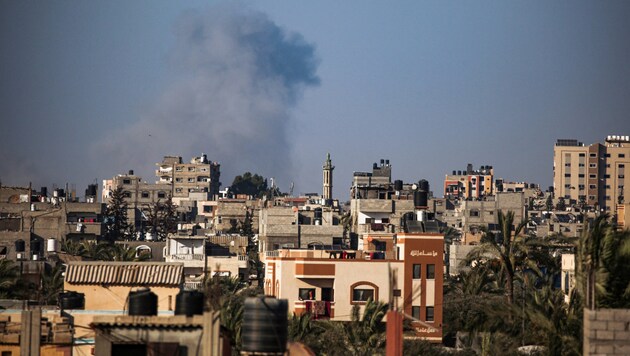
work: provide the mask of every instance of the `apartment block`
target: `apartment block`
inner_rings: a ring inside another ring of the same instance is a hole
[[[191,193],[204,193],[206,196],[204,200],[214,199],[215,196],[219,194],[220,182],[220,163],[209,161],[204,153],[198,157],[193,157],[189,163],[184,163],[181,156],[165,156],[162,162],[156,164],[158,168],[155,173],[158,178],[157,184],[172,184],[173,188],[173,198],[188,198]]]
[[[481,166],[479,170],[474,170],[472,164],[469,163],[465,171],[453,171],[451,175],[446,174],[444,182],[444,197],[448,198],[471,199],[478,199],[484,196],[488,196],[493,194],[493,185],[494,171],[492,166]]]
[[[627,200],[624,195],[624,188],[630,184],[630,179],[625,173],[625,166],[630,164],[630,136],[609,135],[603,143],[595,143],[587,146],[574,139],[559,139],[554,146],[554,190],[556,198],[562,197],[572,204],[582,203],[605,212],[615,213],[618,204],[624,204]]]

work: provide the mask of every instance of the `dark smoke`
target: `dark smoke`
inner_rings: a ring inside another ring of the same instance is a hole
[[[297,34],[284,31],[262,13],[230,5],[214,7],[198,12],[188,12],[182,15],[174,27],[175,45],[169,57],[176,79],[165,91],[152,111],[128,127],[113,131],[108,137],[95,145],[96,153],[108,163],[107,168],[111,170],[106,178],[133,168],[148,181],[153,181],[155,164],[164,155],[180,155],[186,160],[205,152],[210,160],[222,162],[222,185],[228,186],[234,176],[248,170],[269,177],[275,177],[288,186],[292,164],[290,158],[291,144],[287,130],[292,123],[291,111],[304,88],[320,83],[316,71],[318,63],[314,47]]]

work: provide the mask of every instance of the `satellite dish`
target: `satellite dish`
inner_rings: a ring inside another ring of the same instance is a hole
[[[417,190],[418,189],[418,185],[414,183],[413,185],[412,183],[412,188],[413,190]]]

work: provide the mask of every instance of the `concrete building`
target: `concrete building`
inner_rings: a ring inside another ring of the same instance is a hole
[[[586,146],[581,142],[566,139],[558,140],[554,147],[554,190],[556,198],[564,197],[568,205],[575,204],[582,202],[591,207],[597,207],[598,210],[615,214],[617,204],[623,204],[628,201],[624,195],[624,188],[630,184],[630,177],[625,174],[625,166],[630,164],[630,136],[622,136],[612,135],[607,137],[603,143],[596,143]]]
[[[181,156],[165,156],[162,162],[156,164],[158,168],[155,173],[158,178],[157,184],[172,184],[173,190],[173,198],[189,198],[191,193],[201,193],[205,195],[205,199],[198,200],[212,200],[219,194],[220,182],[220,163],[209,161],[206,155],[202,154],[201,156],[192,158],[190,163],[184,163]]]
[[[306,248],[316,246],[342,245],[343,227],[340,223],[340,213],[329,206],[312,203],[303,205],[299,207],[291,205],[263,207],[260,211],[259,226],[259,248],[261,252],[283,248]]]
[[[494,194],[494,187],[493,183],[494,173],[492,166],[481,166],[479,170],[474,170],[472,164],[469,163],[464,171],[453,171],[451,175],[446,174],[444,182],[444,198],[473,199],[478,199],[485,196],[489,196]]]
[[[221,248],[226,244],[221,244],[217,237],[209,238],[214,242],[209,242],[207,237],[202,235],[190,235],[181,232],[176,235],[172,234],[168,236],[166,244],[163,253],[166,263],[182,263],[184,267],[183,273],[185,277],[184,284],[184,289],[189,290],[194,290],[202,288],[206,275],[211,276],[238,277],[246,281],[248,277],[249,260],[247,255],[243,249],[237,249]],[[238,242],[242,246],[243,240],[232,236],[229,244],[237,245],[231,241]]]
[[[441,342],[442,330],[443,248],[443,235],[435,233],[399,233],[394,236],[368,235],[366,241],[373,242],[377,240],[384,242],[384,251],[369,250],[375,245],[364,245],[365,250],[304,250],[288,249],[266,252],[264,260],[266,273],[264,283],[265,293],[289,300],[289,313],[301,314],[307,312],[318,318],[345,321],[350,320],[351,310],[354,305],[363,306],[369,298],[393,305],[424,324],[413,324],[418,336],[434,342]],[[390,274],[395,277],[390,280]]]

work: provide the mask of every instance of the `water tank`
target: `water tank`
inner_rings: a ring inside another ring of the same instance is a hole
[[[128,175],[132,176],[133,174],[134,176],[134,171],[133,170],[129,170],[128,173]]]
[[[184,291],[182,290],[176,297],[175,315],[183,315],[190,316],[203,314],[204,300],[204,294],[198,291]]]
[[[47,187],[41,187],[40,193],[42,195],[40,196],[47,197]]]
[[[129,315],[133,315],[156,316],[158,309],[157,299],[157,295],[148,288],[143,288],[135,291],[132,291],[129,293],[128,302],[129,307],[128,312]]]
[[[396,191],[401,191],[403,188],[403,181],[401,180],[395,180],[394,183],[394,187]]]
[[[429,183],[427,180],[423,179],[421,179],[418,184],[419,186],[419,190],[427,192],[430,190]]]
[[[83,293],[79,293],[74,291],[67,291],[59,294],[59,305],[62,310],[75,309],[84,309],[85,305],[85,297]]]
[[[15,248],[16,252],[24,252],[25,250],[25,241],[21,239],[19,239],[15,241]]]
[[[32,203],[31,206],[31,211],[36,211],[36,204]]]
[[[95,196],[97,195],[98,185],[96,184],[90,184],[87,189],[86,192],[86,196]]]
[[[428,192],[426,191],[420,191],[420,190],[414,192],[414,206],[419,207],[427,207],[428,205]]]
[[[242,341],[242,350],[248,352],[273,353],[284,353],[286,349],[288,330],[288,303],[286,299],[278,299],[271,297],[251,297],[246,299],[244,306],[244,310],[241,333]]]
[[[49,238],[47,241],[47,252],[57,252],[58,245],[58,241],[57,240],[53,238]]]

